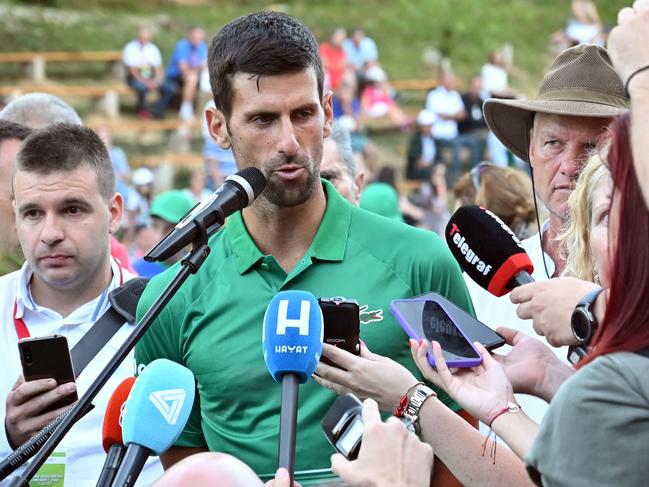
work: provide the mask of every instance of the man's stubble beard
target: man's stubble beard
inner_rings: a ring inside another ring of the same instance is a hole
[[[272,178],[269,178],[265,189],[260,196],[260,199],[276,207],[293,207],[301,205],[310,200],[315,190],[316,185],[319,181],[319,173],[311,168],[307,167],[307,176],[305,182],[298,186],[294,185],[290,187],[281,184],[277,184]]]
[[[314,164],[312,159],[305,156],[295,156],[289,159],[287,158],[281,161],[269,161],[262,170],[266,179],[266,185],[264,190],[255,201],[258,207],[265,208],[278,208],[293,207],[301,205],[309,201],[313,195],[317,184],[320,182],[319,168],[319,164]],[[303,166],[307,173],[306,178],[303,184],[293,184],[290,186],[283,185],[272,178],[272,173],[274,169],[288,163],[295,163]],[[236,159],[237,152],[233,143],[231,146]],[[322,155],[322,149],[316,156],[321,159]]]

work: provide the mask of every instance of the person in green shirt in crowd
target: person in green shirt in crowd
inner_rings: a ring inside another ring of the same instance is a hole
[[[311,31],[291,16],[275,12],[259,12],[233,20],[223,28],[212,41],[209,53],[210,80],[217,108],[205,112],[212,135],[221,148],[232,148],[239,169],[255,166],[268,178],[265,190],[250,207],[230,216],[224,228],[210,239],[211,252],[200,271],[190,277],[135,348],[138,367],[165,357],[189,368],[197,380],[197,396],[190,419],[175,445],[160,457],[166,468],[188,455],[207,450],[230,453],[247,463],[264,480],[275,476],[281,391],[266,369],[262,351],[262,324],[266,307],[276,293],[283,290],[306,290],[318,297],[344,296],[359,301],[363,353],[369,357],[376,353],[393,358],[421,378],[411,358],[407,337],[388,311],[390,301],[436,290],[472,314],[473,308],[459,268],[443,241],[435,235],[357,208],[339,195],[331,184],[318,177],[324,139],[330,134],[332,121],[332,92],[323,92],[323,70],[316,41]],[[336,396],[312,380],[300,387],[295,478],[304,485],[333,478],[330,468],[331,449],[321,430],[320,421]],[[178,270],[177,265],[151,280],[138,305],[138,318],[144,314]],[[440,391],[440,397],[451,409],[459,408]],[[434,473],[444,475],[440,464]],[[387,376],[385,382],[400,379]]]
[[[180,190],[171,190],[159,194],[153,201],[149,213],[151,220],[151,226],[155,236],[155,242],[163,239],[175,226],[194,206],[194,201],[188,194]],[[133,262],[133,267],[139,276],[149,278],[159,274],[164,271],[170,266],[181,260],[187,251],[181,251],[171,257],[163,263],[159,262],[147,262],[142,258],[138,259]]]

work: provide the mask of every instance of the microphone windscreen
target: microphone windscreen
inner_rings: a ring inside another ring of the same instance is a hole
[[[137,379],[126,402],[122,418],[122,431],[124,445],[135,444],[148,448],[158,455],[170,448],[182,432],[191,412],[195,394],[195,382],[193,374],[189,369],[167,359],[157,359],[146,366]]]
[[[138,303],[148,283],[148,279],[139,277],[128,280],[121,286],[111,291],[108,296],[111,306],[129,323],[135,323],[135,316]]]
[[[263,325],[263,350],[265,362],[270,373],[276,381],[280,382],[284,373],[296,373],[299,377],[300,383],[304,383],[310,378],[318,364],[322,350],[323,336],[323,318],[321,309],[316,299],[310,292],[292,290],[278,292],[270,302],[265,313]]]
[[[533,269],[532,262],[516,236],[502,220],[490,211],[476,205],[461,206],[452,216],[446,228],[445,234],[448,246],[462,269],[480,286],[496,296],[501,296],[511,291],[510,281],[520,272],[525,271],[532,275]]]
[[[122,409],[131,391],[136,377],[128,377],[121,382],[110,397],[104,417],[102,432],[102,443],[104,451],[107,453],[111,446],[117,444],[123,444],[121,421],[120,422]]]
[[[265,187],[266,183],[266,179],[263,173],[257,167],[247,167],[228,177],[226,180],[234,181],[240,183],[244,182],[243,186],[247,193],[251,190],[252,194],[249,194],[248,205],[261,194]],[[245,186],[249,184],[249,189]]]

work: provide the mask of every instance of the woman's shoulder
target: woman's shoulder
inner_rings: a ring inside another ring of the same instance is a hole
[[[564,394],[557,394],[556,398],[561,402],[572,402],[577,401],[588,404],[595,405],[601,403],[607,403],[612,400],[619,405],[627,399],[630,403],[643,402],[649,406],[649,381],[645,380],[649,373],[649,357],[634,352],[617,352],[598,357],[591,363],[585,366],[565,383]]]

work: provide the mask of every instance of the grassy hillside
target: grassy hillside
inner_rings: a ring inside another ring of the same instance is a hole
[[[226,1],[176,0],[63,0],[15,1],[0,3],[0,51],[120,49],[132,37],[137,24],[150,21],[156,28],[155,39],[167,58],[176,40],[182,36],[189,25],[200,24],[211,34],[229,19],[248,12],[265,8],[277,8],[297,16],[305,21],[322,40],[336,27],[340,25],[352,29],[359,26],[378,42],[381,61],[392,78],[421,78],[430,75],[423,61],[424,52],[436,48],[450,57],[456,70],[465,79],[477,72],[489,51],[507,42],[514,46],[516,68],[511,83],[525,91],[533,91],[544,67],[551,59],[548,49],[548,35],[564,26],[569,14],[569,0],[325,0],[294,0],[278,4],[249,0]],[[595,0],[605,24],[614,24],[616,12],[631,0]],[[78,70],[53,65],[48,71],[51,76],[78,76]],[[0,66],[0,82],[9,83],[18,72],[16,67]],[[81,74],[90,77],[105,73],[102,66],[85,67]]]

